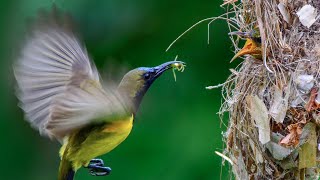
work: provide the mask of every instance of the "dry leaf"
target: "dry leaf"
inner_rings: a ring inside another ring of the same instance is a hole
[[[274,86],[274,93],[273,98],[274,96],[273,102],[270,108],[269,112],[270,114],[274,119],[277,123],[282,123],[286,115],[287,110],[288,106],[289,92],[286,93],[285,97],[282,96],[282,90],[280,89],[276,86]]]
[[[320,96],[317,95],[320,94],[320,87],[317,92],[317,94],[315,100],[316,105],[319,105],[320,103]]]
[[[255,161],[258,163],[263,163],[264,161],[264,159],[258,148],[257,149],[254,143],[251,139],[249,139],[249,143],[252,150],[255,156]]]
[[[298,165],[297,161],[294,160],[296,160],[298,156],[298,152],[294,151],[289,155],[289,156],[281,161],[279,161],[279,163],[280,167],[286,170],[290,170],[289,171],[293,169],[291,168],[297,168],[298,166]]]
[[[305,93],[309,92],[314,85],[314,80],[315,82],[313,75],[299,75],[295,80],[295,82],[297,86],[297,88],[305,92]]]
[[[295,147],[299,144],[299,140],[300,136],[302,133],[302,128],[298,125],[301,123],[295,123],[297,124],[292,124],[287,127],[287,128],[289,132],[289,134],[283,138],[280,142],[280,144],[286,147],[294,146]]]
[[[312,122],[312,126],[305,126],[304,130],[305,132],[305,128],[309,127],[308,132],[309,132],[308,135],[307,141],[302,145],[300,150],[299,153],[299,169],[306,168],[316,167],[317,163],[316,165],[317,143],[316,127]]]
[[[271,140],[270,142],[266,144],[266,147],[274,158],[278,160],[282,160],[288,157],[292,152],[292,150],[288,148],[286,148],[278,144],[279,140],[284,137],[280,134],[271,132]]]
[[[266,147],[267,147],[267,148],[274,158],[278,160],[282,160],[288,156],[289,154],[290,156],[291,150],[282,146],[281,146],[278,144],[274,142],[269,142]]]
[[[247,166],[244,161],[245,158],[242,155],[242,153],[239,153],[239,156],[237,158],[237,163],[234,164],[233,167],[237,172],[237,179],[249,179],[248,174],[244,171],[242,171],[243,166],[244,167],[248,167]]]
[[[300,106],[302,105],[300,104],[302,104],[307,101],[307,99],[309,98],[305,97],[305,95],[296,95],[295,99],[294,97],[290,104],[290,106],[294,108]]]
[[[254,96],[248,96],[247,98],[247,102],[249,109],[249,110],[251,117],[255,122],[259,132],[259,141],[263,144],[265,144],[270,141],[270,128],[268,115],[268,111],[263,101],[256,95]]]
[[[278,6],[278,8],[284,20],[288,23],[290,23],[291,19],[290,13],[289,13],[285,4],[283,3],[279,3]]]
[[[320,114],[318,112],[314,111],[313,113],[312,111],[312,117],[317,125],[320,126]]]
[[[298,16],[300,21],[304,26],[308,27],[308,28],[312,26],[312,24],[316,21],[317,13],[317,9],[312,6],[308,4],[306,5],[304,5],[297,13]]]
[[[292,145],[292,139],[294,139],[295,135],[295,133],[294,132],[290,132],[290,134],[289,134],[280,141],[280,144],[285,146],[288,147]]]
[[[309,112],[313,110],[318,109],[318,105],[316,104],[315,100],[317,96],[318,90],[318,88],[312,88],[310,92],[310,97],[308,101],[305,106],[306,111]]]

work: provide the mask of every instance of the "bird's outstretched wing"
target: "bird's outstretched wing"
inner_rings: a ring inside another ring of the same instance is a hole
[[[111,88],[107,93],[102,87],[99,80],[99,74],[94,64],[90,60],[86,50],[72,32],[52,16],[48,16],[48,18],[41,17],[38,24],[33,28],[22,49],[22,52],[14,67],[15,76],[17,81],[17,95],[20,101],[20,104],[26,115],[26,119],[31,123],[33,127],[37,128],[41,134],[60,139],[71,132],[75,130],[102,118],[109,119],[113,116],[126,113],[126,102]]]

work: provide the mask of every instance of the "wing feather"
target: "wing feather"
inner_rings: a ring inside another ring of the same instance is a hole
[[[34,28],[22,49],[21,55],[14,67],[15,76],[17,81],[17,95],[20,101],[21,108],[25,111],[26,119],[30,122],[32,126],[38,129],[41,134],[60,139],[67,135],[71,132],[88,124],[94,122],[98,122],[105,117],[109,117],[106,119],[127,113],[127,103],[118,95],[114,89],[107,93],[102,87],[99,80],[99,74],[95,66],[89,59],[86,49],[82,46],[80,42],[70,30],[58,25],[58,21],[47,24],[42,18],[41,25]]]
[[[93,84],[89,80],[82,85],[82,88],[78,88],[74,86],[69,86],[66,92],[59,97],[53,104],[51,121],[48,121],[47,126],[46,126],[49,131],[56,136],[63,137],[67,134],[74,129],[78,129],[88,124],[88,120],[92,123],[110,122],[114,120],[122,119],[129,114],[128,108],[128,102],[124,99],[114,90],[108,90],[108,92]]]

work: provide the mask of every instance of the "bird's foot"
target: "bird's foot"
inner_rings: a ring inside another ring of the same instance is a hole
[[[110,174],[111,170],[111,168],[109,167],[104,167],[104,165],[103,160],[99,159],[92,159],[89,164],[86,168],[88,168],[91,175],[96,176],[105,176]]]
[[[111,168],[110,167],[98,166],[90,167],[88,166],[90,174],[93,176],[105,176],[110,174],[111,170]]]
[[[92,159],[91,161],[90,159],[89,165],[103,166],[104,166],[104,161],[101,159]]]

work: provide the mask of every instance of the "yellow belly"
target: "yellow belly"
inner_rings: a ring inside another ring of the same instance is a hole
[[[130,133],[132,128],[133,116],[125,120],[117,121],[110,123],[108,123],[97,129],[94,129],[86,136],[84,141],[80,145],[76,145],[77,137],[70,138],[67,147],[70,147],[65,151],[67,154],[67,159],[72,162],[74,169],[78,169],[82,166],[87,166],[90,160],[109,152],[119,145],[119,144],[125,140]]]

